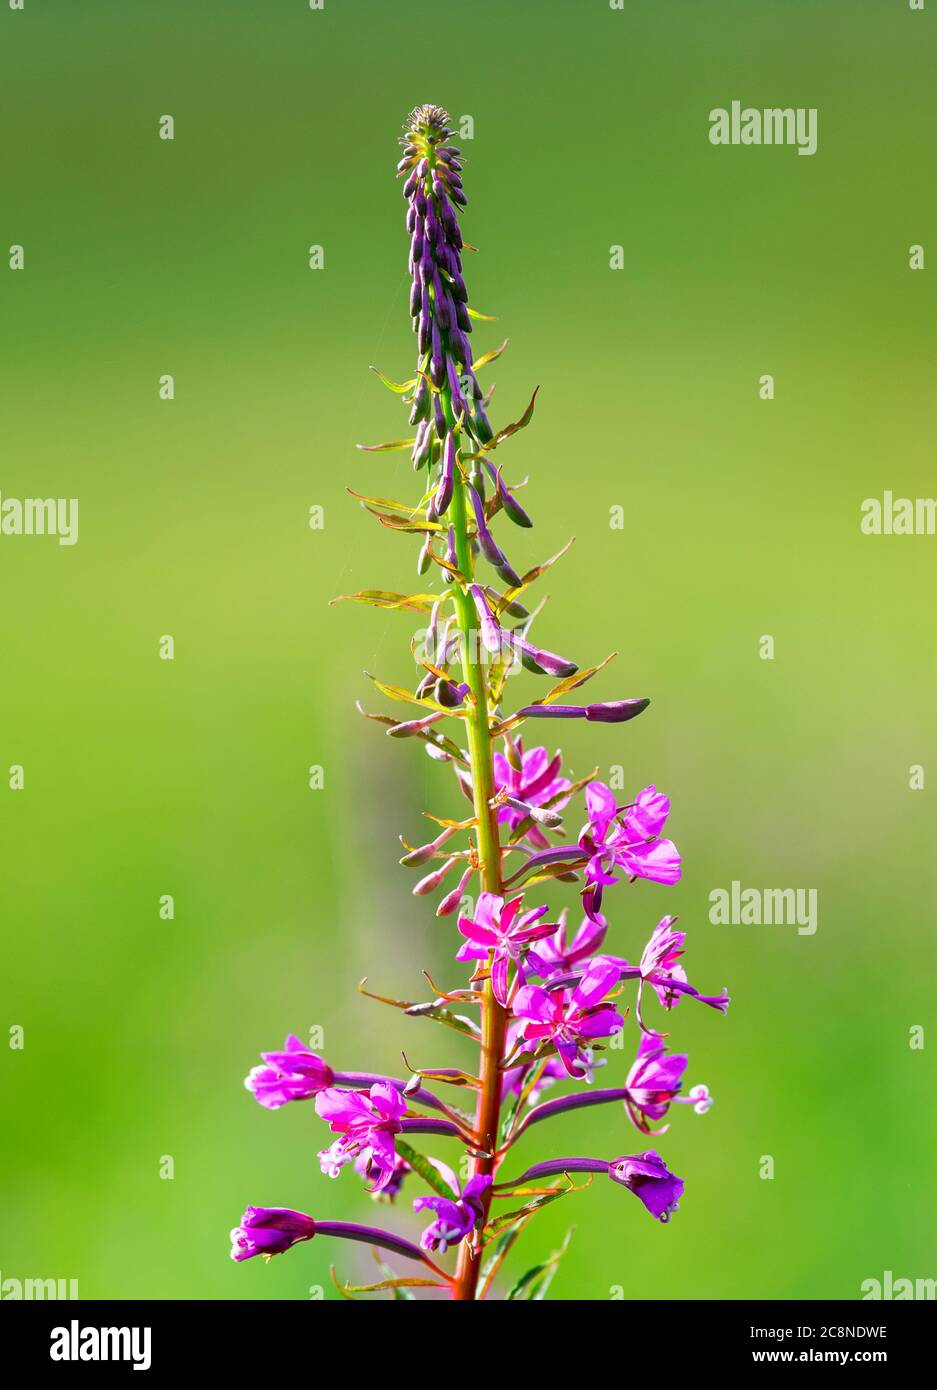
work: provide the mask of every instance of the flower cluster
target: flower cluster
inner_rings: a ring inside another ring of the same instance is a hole
[[[349,1166],[373,1199],[390,1202],[419,1185],[410,1205],[426,1222],[418,1241],[372,1226],[318,1220],[290,1209],[249,1207],[232,1236],[232,1258],[271,1257],[319,1235],[360,1242],[422,1267],[416,1275],[388,1269],[384,1280],[352,1291],[433,1287],[460,1301],[494,1296],[514,1243],[540,1208],[604,1176],[634,1195],[653,1219],[668,1221],[685,1187],[654,1148],[604,1159],[575,1155],[515,1165],[515,1147],[526,1147],[528,1131],[567,1111],[610,1104],[624,1133],[663,1136],[671,1105],[688,1104],[700,1115],[712,1105],[705,1085],[682,1092],[688,1057],[669,1052],[667,1037],[647,1015],[648,996],[668,1015],[685,994],[725,1014],[729,997],[702,993],[689,983],[681,962],[686,938],[669,915],[656,922],[635,965],[611,950],[623,883],[675,884],[681,876],[681,857],[666,832],[670,800],[652,784],[625,800],[594,775],[577,781],[565,772],[562,753],[525,743],[520,731],[528,720],[551,718],[625,724],[647,710],[645,697],[570,704],[569,698],[607,664],[586,668],[534,642],[526,592],[566,550],[522,572],[493,529],[501,517],[526,531],[533,525],[495,451],[531,422],[537,391],[517,421],[493,430],[479,373],[504,347],[475,356],[470,335],[482,316],[468,306],[459,211],[466,207],[462,157],[443,109],[424,105],[410,113],[399,167],[407,208],[409,307],[417,342],[416,374],[402,385],[376,374],[408,404],[412,438],[363,447],[370,451],[408,450],[421,487],[416,501],[356,495],[381,526],[418,539],[417,572],[429,576],[423,593],[404,594],[373,588],[343,598],[421,616],[427,625],[411,648],[420,668],[414,689],[374,679],[383,697],[406,706],[406,716],[362,711],[395,739],[413,739],[454,774],[454,784],[471,804],[468,816],[426,814],[435,827],[429,840],[403,843],[402,866],[423,870],[412,893],[434,899],[438,918],[455,917],[453,956],[465,969],[456,983],[423,1001],[370,997],[463,1034],[477,1049],[478,1067],[424,1066],[403,1077],[336,1069],[291,1034],[280,1052],[265,1052],[244,1083],[261,1106],[271,1110],[306,1100],[333,1137],[318,1150],[322,1172],[335,1179]],[[542,1298],[563,1253],[557,1250],[507,1297]],[[508,682],[525,671],[553,682],[539,696],[507,709]],[[566,906],[554,913],[540,895],[572,883],[582,919],[572,931]],[[413,1144],[436,1135],[462,1150],[458,1173]],[[624,1047],[632,1060],[613,1085],[614,1052]],[[565,827],[581,796],[580,833]]]

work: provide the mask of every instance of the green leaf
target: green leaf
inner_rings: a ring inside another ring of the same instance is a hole
[[[619,653],[613,652],[597,665],[581,670],[565,678],[552,688],[542,700],[533,703],[550,703],[556,700],[587,683],[592,677],[607,666]]]
[[[496,322],[496,316],[490,316],[482,313],[472,308],[467,306],[467,311],[470,318],[477,321],[490,322]]]
[[[399,1289],[421,1287],[432,1287],[441,1288],[446,1286],[440,1282],[428,1279],[408,1277],[386,1279],[375,1283],[355,1286],[346,1283],[343,1287],[344,1291],[351,1293],[371,1292],[392,1289]]]
[[[556,1188],[547,1190],[515,1210],[498,1216],[487,1224],[486,1233],[491,1236],[495,1235],[507,1225],[522,1217],[531,1216],[547,1205],[577,1189],[570,1187],[562,1189]]]
[[[420,513],[420,508],[416,505],[382,497],[373,497],[359,493],[353,489],[345,488],[348,493],[363,503],[368,503],[383,509],[398,513],[411,519]]]
[[[436,729],[429,729],[416,732],[413,736],[435,746],[446,753],[462,766],[470,769],[470,763],[466,753],[462,750],[450,739]],[[362,716],[372,721],[388,727],[395,727],[400,723],[399,719],[386,715],[370,712],[357,703],[356,707]]]
[[[389,610],[405,609],[416,612],[426,613],[431,611],[433,604],[439,600],[440,594],[423,594],[405,595],[391,591],[375,590],[365,590],[355,593],[339,595],[329,601],[330,606],[345,601],[354,601],[363,602],[382,609]]]
[[[577,672],[563,679],[544,696],[528,703],[538,706],[545,706],[559,699],[588,682],[592,677],[603,669],[619,654],[612,653],[597,665]],[[490,732],[494,738],[512,730],[526,721],[518,715],[513,715],[493,727]]]
[[[457,714],[457,711],[450,710],[428,697],[419,697],[412,694],[405,688],[383,682],[366,670],[364,673],[384,695],[396,701],[411,704],[429,713]]]
[[[426,1157],[414,1149],[405,1141],[396,1136],[395,1141],[396,1151],[423,1179],[433,1191],[451,1201],[456,1200],[455,1195],[434,1166]]]
[[[403,520],[397,516],[387,515],[367,505],[366,510],[377,518],[382,525],[389,529],[410,534],[437,534],[444,529],[439,523],[425,521]]]
[[[533,567],[522,576],[520,585],[506,590],[505,597],[512,600],[539,578],[569,551],[576,537],[571,537],[569,541],[557,552],[545,561]]]
[[[567,1249],[574,1229],[570,1228],[560,1249],[556,1251],[545,1261],[532,1267],[526,1271],[507,1294],[506,1301],[542,1301],[557,1270],[559,1263]]]
[[[429,1017],[477,1040],[481,1035],[478,1025],[468,1017],[455,1014],[451,1011],[434,1003],[423,1003],[409,1005],[404,1011],[407,1015],[413,1017]]]
[[[454,1069],[439,1071],[419,1069],[417,1073],[422,1079],[433,1084],[447,1084],[455,1087],[480,1089],[481,1084],[478,1078],[460,1070]]]
[[[370,998],[401,1010],[411,1017],[428,1017],[476,1040],[481,1036],[480,1028],[472,1019],[455,1014],[434,1002],[418,1003],[380,995],[365,989],[366,977],[358,985],[359,992]]]
[[[526,427],[530,423],[533,413],[536,399],[540,388],[539,384],[534,390],[529,403],[522,416],[516,421],[502,428],[496,432],[493,438],[485,447],[488,451],[492,450],[507,439]]]
[[[493,1282],[502,1264],[521,1233],[531,1219],[529,1215],[521,1218],[499,1236],[491,1256],[482,1266],[477,1298],[483,1298]]]
[[[396,394],[402,395],[416,386],[419,378],[415,377],[403,383],[398,383],[394,381],[374,366],[370,365],[369,370],[376,375],[381,382],[390,390]]]
[[[369,452],[382,452],[403,450],[412,448],[416,441],[414,436],[413,438],[384,442],[373,445],[365,445],[361,444],[355,445],[359,450]]]
[[[473,361],[471,370],[476,371],[489,364],[494,361],[502,355],[508,345],[509,339],[506,338],[502,344],[497,348],[489,351]]]

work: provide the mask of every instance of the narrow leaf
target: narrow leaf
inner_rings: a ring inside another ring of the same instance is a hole
[[[405,1007],[404,1012],[410,1017],[427,1017],[439,1022],[463,1034],[478,1040],[480,1036],[480,1030],[474,1021],[465,1016],[456,1014],[432,1002],[412,1004]]]
[[[398,1136],[396,1136],[395,1141],[396,1152],[416,1171],[433,1191],[451,1201],[455,1200],[455,1195],[444,1180],[441,1175],[427,1158]]]
[[[377,507],[404,515],[411,518],[418,515],[420,508],[411,503],[406,503],[391,499],[380,497],[372,497],[358,492],[350,488],[346,488],[347,492],[361,502],[372,504]]]
[[[532,417],[537,396],[540,389],[539,384],[534,390],[529,403],[522,416],[516,421],[497,431],[494,437],[486,446],[486,450],[492,450],[507,439],[526,427],[529,423]]]
[[[436,729],[432,729],[417,733],[413,736],[444,752],[455,761],[462,766],[470,769],[470,763],[466,753],[462,750],[450,739]],[[400,721],[393,717],[368,711],[358,702],[355,707],[363,717],[387,727],[396,727]]]
[[[476,371],[489,364],[494,361],[502,355],[508,345],[509,339],[506,338],[498,348],[491,350],[475,360],[472,364],[472,370]]]
[[[372,364],[368,369],[389,389],[396,394],[402,395],[416,386],[419,378],[415,377],[403,383],[397,383],[387,376]]]
[[[371,445],[359,444],[355,446],[361,451],[370,452],[383,452],[404,450],[412,448],[415,442],[415,437],[407,439],[389,441]]]
[[[411,704],[428,712],[435,712],[458,717],[460,713],[456,710],[450,710],[428,697],[417,697],[404,688],[395,685],[384,683],[369,672],[365,671],[366,675],[384,695],[396,701]]]
[[[375,590],[365,590],[355,593],[339,595],[329,601],[331,606],[344,601],[358,601],[386,610],[404,609],[423,613],[431,611],[432,605],[441,597],[436,594],[421,594],[405,595],[391,591]]]

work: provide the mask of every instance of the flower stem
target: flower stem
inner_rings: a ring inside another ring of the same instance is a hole
[[[466,720],[483,890],[502,895],[501,848],[496,810],[490,805],[495,792],[491,737],[489,732],[488,679],[480,657],[475,608],[466,590],[460,587],[454,595],[462,643],[463,678],[470,688],[475,703]],[[475,1126],[479,1147],[487,1152],[474,1160],[473,1175],[491,1175],[494,1170],[501,1109],[501,1065],[504,1054],[507,1014],[494,998],[490,978],[485,982],[481,1006],[482,1043],[479,1076],[482,1084],[478,1094]],[[466,506],[462,476],[457,476],[449,517],[454,529],[457,561],[461,573],[469,580],[474,570],[467,531]],[[458,1301],[474,1301],[481,1262],[467,1239],[461,1243],[453,1296]],[[483,1199],[484,1223],[490,1203],[490,1189]]]

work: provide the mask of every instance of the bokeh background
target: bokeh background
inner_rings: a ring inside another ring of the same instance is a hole
[[[651,711],[620,729],[558,725],[574,775],[619,764],[632,790],[652,781],[669,793],[686,876],[675,890],[642,883],[620,895],[612,948],[634,953],[664,910],[682,914],[691,980],[734,997],[727,1019],[686,1002],[673,1017],[673,1039],[717,1098],[705,1120],[680,1107],[659,1148],[688,1185],[678,1218],[664,1228],[609,1183],[554,1205],[527,1234],[517,1271],[576,1230],[551,1297],[857,1297],[867,1277],[934,1277],[934,573],[935,537],[863,537],[861,499],[934,494],[934,272],[909,270],[908,246],[934,242],[934,21],[900,0],[637,3],[613,11],[605,0],[330,0],[316,13],[301,0],[32,1],[0,15],[2,246],[25,245],[25,271],[0,270],[4,325],[2,495],[79,497],[80,543],[0,537],[3,678],[0,685],[2,1026],[25,1028],[24,1050],[2,1049],[1,1277],[77,1277],[81,1297],[306,1299],[330,1274],[368,1275],[368,1253],[321,1240],[269,1264],[233,1265],[226,1238],[246,1203],[289,1205],[329,1218],[375,1218],[353,1174],[331,1183],[317,1171],[324,1130],[309,1106],[262,1112],[240,1085],[260,1049],[320,1026],[336,1065],[400,1071],[400,1047],[424,1066],[460,1058],[459,1038],[358,997],[355,982],[419,999],[421,967],[454,984],[454,926],[438,924],[397,863],[397,833],[418,837],[421,811],[460,807],[447,771],[355,716],[356,697],[376,707],[362,668],[409,682],[411,619],[326,601],[358,587],[414,588],[414,545],[381,531],[344,489],[408,497],[414,481],[405,455],[362,456],[353,444],[402,434],[403,408],[366,370],[370,362],[402,380],[412,367],[396,136],[410,106],[431,99],[476,122],[466,166],[472,302],[499,322],[475,329],[484,349],[512,337],[496,367],[495,423],[516,418],[536,381],[543,384],[534,424],[504,452],[510,477],[529,476],[535,531],[509,537],[523,567],[578,539],[550,580],[540,640],[587,663],[617,649],[621,656],[589,689],[595,698],[650,694]],[[708,112],[732,102],[819,108],[819,152],[710,146]],[[818,889],[819,930],[710,925],[709,893],[731,884]],[[639,1141],[616,1108],[536,1129],[519,1157],[628,1151]],[[407,1203],[383,1216],[397,1230],[419,1229]],[[611,1052],[607,1078],[622,1078],[629,1057]],[[776,399],[758,399],[761,374],[775,375]],[[25,790],[7,789],[10,765],[24,765]],[[175,141],[157,138],[160,115],[175,117]],[[160,895],[175,895],[175,920],[159,919]],[[158,659],[161,635],[175,637],[175,661]],[[175,400],[158,399],[163,373],[175,376]],[[324,247],[324,270],[308,269],[309,245]],[[309,765],[324,767],[324,789],[307,788]],[[517,700],[543,689],[527,675]]]

